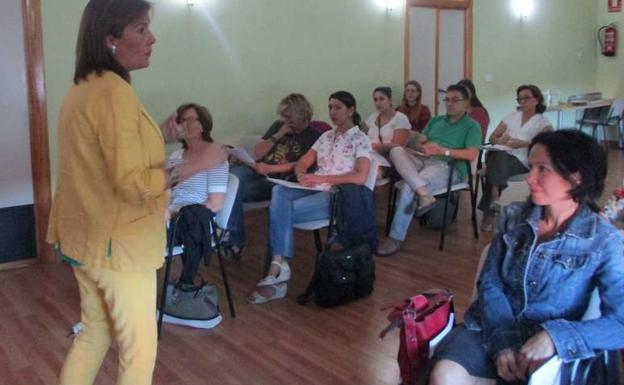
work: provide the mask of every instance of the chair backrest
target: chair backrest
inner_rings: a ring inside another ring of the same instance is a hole
[[[310,122],[310,126],[317,130],[320,134],[322,134],[327,131],[331,130],[332,128],[329,124],[323,121],[319,120],[315,120]]]
[[[253,158],[255,158],[254,154],[254,150],[256,143],[257,143],[261,140],[262,136],[260,135],[245,135],[241,138],[240,143],[240,147],[246,150],[252,157]]]
[[[216,224],[222,229],[226,229],[233,206],[237,193],[239,185],[239,181],[236,175],[230,173],[229,175],[227,189],[224,204],[221,210],[216,214],[215,219]]]
[[[372,191],[374,190],[376,181],[377,174],[378,162],[374,157],[371,157],[370,164],[369,172],[366,181],[365,185]]]
[[[624,114],[624,97],[620,97],[615,99],[611,106],[611,108],[609,114],[609,119],[618,118],[618,119],[622,119]]]

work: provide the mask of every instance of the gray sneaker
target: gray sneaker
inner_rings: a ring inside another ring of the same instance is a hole
[[[389,256],[393,255],[398,252],[401,246],[401,241],[395,239],[388,237],[382,241],[377,248],[376,253],[379,256]]]

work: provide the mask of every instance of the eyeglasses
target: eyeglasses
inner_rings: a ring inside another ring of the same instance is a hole
[[[531,99],[534,99],[534,97],[530,97],[531,96],[527,97],[520,97],[516,98],[516,101],[519,103],[521,103]]]
[[[465,98],[444,98],[443,101],[448,104],[451,103],[457,103],[461,101],[466,100]]]
[[[199,117],[195,116],[187,116],[189,117],[184,117],[180,119],[179,124],[183,124],[187,122],[192,123],[199,120]]]

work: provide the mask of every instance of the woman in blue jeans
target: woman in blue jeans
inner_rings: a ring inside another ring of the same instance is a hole
[[[327,189],[331,186],[348,183],[364,185],[369,174],[371,145],[370,139],[359,129],[360,117],[356,110],[356,101],[350,93],[345,91],[339,91],[329,96],[329,114],[335,129],[326,132],[316,141],[312,147],[296,164],[294,170],[299,184],[308,187],[319,186]],[[269,243],[272,260],[267,276],[260,280],[248,298],[248,303],[259,304],[285,297],[287,290],[287,282],[291,276],[291,271],[287,261],[294,256],[293,224],[330,218],[330,192],[285,187],[280,185],[273,188],[270,209]],[[310,168],[316,163],[318,167],[313,173]]]
[[[511,204],[504,210],[478,282],[478,298],[470,307],[464,317],[465,323],[452,331],[435,351],[429,384],[493,384],[501,380],[511,383],[523,383],[534,370],[555,354],[565,361],[592,357],[596,350],[611,350],[624,348],[624,265],[622,236],[615,227],[597,213],[596,201],[603,191],[607,168],[605,151],[592,138],[576,130],[561,130],[538,134],[529,145],[530,172],[526,179],[530,189],[529,202]],[[598,289],[601,305],[601,317],[591,320],[582,320],[594,288]]]

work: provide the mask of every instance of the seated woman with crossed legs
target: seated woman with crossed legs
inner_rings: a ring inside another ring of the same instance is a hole
[[[373,92],[373,98],[376,110],[366,119],[366,124],[369,128],[368,135],[371,140],[373,150],[382,157],[388,157],[391,149],[397,146],[405,146],[409,140],[410,130],[410,124],[408,119],[403,113],[396,111],[392,108],[392,91],[390,87],[377,87]],[[377,178],[381,178],[391,169],[379,167],[379,170],[384,172],[377,172]]]
[[[511,113],[500,122],[489,138],[490,143],[497,145],[497,149],[486,152],[485,160],[486,169],[485,182],[483,188],[483,195],[477,207],[484,212],[481,228],[482,231],[492,231],[495,213],[499,208],[498,199],[501,193],[507,186],[507,181],[511,176],[528,172],[527,148],[532,138],[541,132],[552,130],[551,122],[542,114],[546,109],[543,96],[539,88],[533,85],[521,85],[517,90],[518,110]]]
[[[350,183],[364,185],[369,174],[371,146],[370,139],[359,129],[360,117],[357,112],[355,98],[347,91],[338,91],[329,96],[329,114],[335,128],[324,133],[304,156],[295,164],[295,173],[300,184],[304,186],[325,185],[329,186]],[[294,257],[294,223],[326,219],[330,217],[330,193],[326,191],[317,191],[292,188],[278,185],[273,188],[270,209],[269,245],[272,259],[267,276],[258,282],[255,289],[248,298],[248,303],[259,304],[285,297],[287,290],[287,282],[292,275],[287,261]],[[318,169],[312,173],[310,169],[316,162]]]
[[[433,370],[429,381],[430,385],[459,384],[494,384],[500,380],[523,383],[533,371],[555,354],[565,362],[594,356],[597,350],[618,350],[624,348],[624,278],[623,237],[614,226],[598,214],[597,201],[602,193],[607,172],[606,155],[602,147],[588,135],[575,130],[561,130],[538,134],[529,145],[530,170],[526,180],[530,189],[529,201],[513,203],[505,208],[490,247],[477,285],[478,297],[465,314],[464,323],[450,332],[438,346],[432,359]],[[601,317],[590,320],[582,320],[595,287],[599,290]]]

